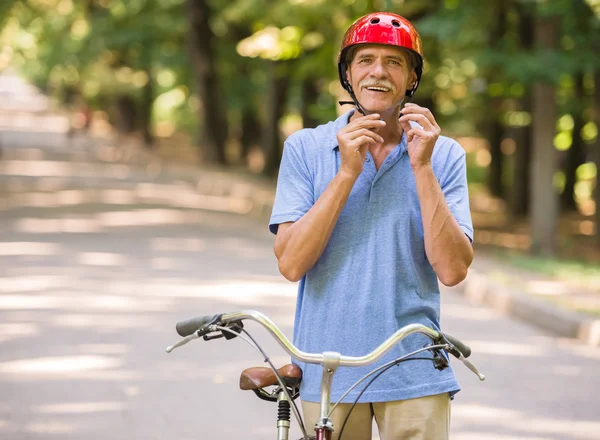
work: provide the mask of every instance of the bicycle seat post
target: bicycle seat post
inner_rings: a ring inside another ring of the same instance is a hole
[[[287,397],[284,391],[282,389],[278,394],[278,409],[277,432],[278,430],[277,440],[289,440],[290,420],[290,402]]]
[[[323,371],[321,387],[320,418],[316,425],[317,430],[325,431],[333,431],[333,425],[328,416],[330,408],[331,390],[333,376],[339,365],[341,356],[340,353],[334,352],[324,352]]]

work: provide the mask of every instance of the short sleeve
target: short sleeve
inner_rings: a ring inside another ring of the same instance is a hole
[[[278,178],[274,204],[269,224],[269,229],[273,234],[277,233],[279,224],[289,222],[294,222],[300,219],[314,204],[314,191],[313,180],[306,163],[306,159],[301,148],[298,147],[297,141],[293,143],[289,139],[285,143]]]
[[[466,235],[473,243],[473,229],[470,210],[466,166],[466,156],[461,147],[461,153],[457,159],[450,163],[446,171],[444,180],[441,186],[446,202],[451,212]]]

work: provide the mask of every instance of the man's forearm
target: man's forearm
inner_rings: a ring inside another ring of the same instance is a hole
[[[424,233],[424,238],[426,255],[436,274],[442,283],[449,286],[456,285],[466,277],[467,271],[473,259],[473,250],[470,242],[450,211],[440,186],[430,164],[414,169],[417,190],[420,204]]]
[[[278,260],[280,272],[289,280],[297,281],[303,277],[306,272],[312,268],[323,252],[356,180],[354,176],[339,172],[330,183],[312,208],[299,220],[285,229],[281,234],[278,232],[275,244],[275,253]]]

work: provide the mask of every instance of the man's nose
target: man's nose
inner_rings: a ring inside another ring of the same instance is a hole
[[[386,76],[387,72],[385,68],[384,64],[382,60],[375,60],[373,64],[372,63],[372,67],[371,74],[379,78]]]

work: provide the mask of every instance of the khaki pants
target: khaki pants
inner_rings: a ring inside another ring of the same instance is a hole
[[[355,406],[343,432],[342,440],[371,440],[373,417],[376,421],[381,440],[445,440],[449,439],[450,415],[450,398],[448,393],[401,401],[374,403],[360,403]],[[307,432],[311,435],[315,424],[319,418],[320,404],[302,401],[302,405]],[[352,404],[340,404],[331,416],[334,426],[333,440],[337,440],[345,418]]]

